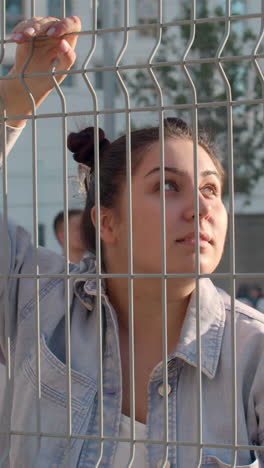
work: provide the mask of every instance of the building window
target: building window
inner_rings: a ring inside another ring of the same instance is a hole
[[[98,29],[102,29],[103,27],[103,3],[102,1],[98,1],[97,4],[97,27]]]
[[[61,84],[60,86],[67,87],[71,87],[73,86],[74,78],[75,75],[69,74],[68,74]],[[73,67],[72,68],[73,70]]]
[[[103,88],[103,71],[96,71],[94,74],[95,81],[94,85],[95,83],[95,88],[98,90],[102,90]]]
[[[71,0],[48,0],[48,15],[51,16],[59,18],[63,16],[63,9],[65,3],[65,16],[69,16],[72,15],[72,9]]]
[[[153,24],[157,23],[158,19],[158,0],[138,0],[137,5],[137,15],[138,23],[143,25],[146,24]],[[155,36],[156,34],[156,27],[154,26],[152,27],[146,27],[146,29],[144,29],[140,30],[140,34],[146,36]]]
[[[11,31],[18,22],[25,19],[25,17],[24,0],[6,0],[6,32],[10,34]]]
[[[12,67],[12,65],[2,64],[0,67],[0,76],[4,76],[8,74],[8,73]]]
[[[114,80],[114,92],[115,96],[119,96],[121,92],[121,88],[119,84],[118,80],[116,76],[113,72],[97,71],[94,74],[94,86],[96,90],[103,90],[104,88],[105,82],[104,84],[104,79],[109,80]],[[102,65],[97,65],[98,68],[102,67]]]
[[[45,233],[45,225],[41,223],[39,223],[38,226],[38,234],[39,246],[43,246],[44,247],[46,242],[44,241],[46,241],[45,236],[46,238]]]

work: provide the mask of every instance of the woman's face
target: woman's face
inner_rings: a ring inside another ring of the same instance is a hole
[[[193,143],[187,140],[167,138],[164,145],[165,153],[165,207],[166,229],[166,260],[168,273],[191,273],[195,272],[195,211],[194,206],[195,184],[193,161]],[[135,273],[160,273],[162,261],[161,233],[160,170],[160,150],[159,143],[155,143],[151,148],[147,150],[133,176],[132,182],[133,226],[133,267]],[[205,150],[199,146],[198,151],[199,222],[200,242],[200,269],[202,273],[210,273],[214,271],[220,261],[223,251],[227,227],[227,214],[221,198],[221,182],[219,174],[212,160]],[[127,188],[125,185],[117,211],[117,247],[124,260],[124,269],[126,269],[128,228],[127,203]]]

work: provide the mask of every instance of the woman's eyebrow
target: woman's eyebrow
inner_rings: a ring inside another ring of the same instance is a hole
[[[188,175],[188,173],[187,172],[174,167],[171,167],[165,166],[164,171],[166,172],[170,172],[172,173],[183,177]],[[200,173],[200,176],[205,177],[212,175],[216,176],[220,181],[221,179],[221,178],[218,172],[219,171],[211,170],[205,170]],[[152,169],[143,177],[146,177],[152,174],[160,171],[160,167],[156,167]]]
[[[203,177],[209,176],[212,175],[216,176],[219,180],[220,182],[221,180],[221,178],[219,173],[217,172],[219,171],[213,170],[206,170],[200,173],[202,174],[199,174]]]
[[[171,167],[169,167],[165,166],[164,169],[165,172],[171,172],[177,175],[184,176],[188,175],[186,174],[188,173],[177,168]],[[156,172],[158,172],[160,171],[160,167],[155,167],[144,176],[145,177],[146,177]]]

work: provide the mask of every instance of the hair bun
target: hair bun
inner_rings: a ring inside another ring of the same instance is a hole
[[[73,158],[78,162],[87,165],[93,172],[94,166],[95,155],[94,138],[94,127],[88,127],[78,132],[73,132],[68,135],[67,144],[68,148],[73,154]],[[110,144],[109,139],[105,138],[105,134],[103,130],[99,127],[99,157],[101,157],[103,152],[108,148]]]

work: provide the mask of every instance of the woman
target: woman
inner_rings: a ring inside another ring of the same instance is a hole
[[[131,133],[132,177],[133,272],[142,275],[134,280],[134,333],[136,438],[150,443],[137,443],[134,466],[193,468],[197,466],[225,467],[234,462],[235,466],[264,467],[264,452],[258,449],[264,438],[264,320],[261,314],[241,303],[236,302],[237,386],[237,443],[242,446],[234,459],[234,441],[232,401],[232,314],[228,295],[216,289],[208,278],[199,280],[201,339],[202,401],[202,440],[204,444],[201,459],[198,441],[196,310],[195,259],[195,245],[193,147],[191,131],[185,123],[177,118],[164,121],[166,251],[167,273],[190,274],[182,278],[175,276],[167,279],[168,386],[163,386],[162,347],[162,279],[157,276],[161,273],[160,145],[158,128],[145,129]],[[62,275],[66,261],[42,248],[38,254],[39,271],[44,274],[40,280],[39,302],[40,314],[40,363],[41,393],[38,389],[36,349],[36,303],[34,293],[34,252],[28,235],[23,229],[10,225],[8,234],[10,255],[7,263],[1,247],[0,272],[11,275],[7,298],[3,275],[0,286],[2,331],[1,340],[3,359],[7,359],[4,323],[9,320],[12,372],[11,418],[6,416],[5,430],[13,430],[10,447],[3,436],[1,455],[7,464],[9,455],[11,466],[62,467],[95,467],[99,458],[101,467],[126,467],[130,458],[130,445],[115,439],[130,437],[129,324],[128,273],[128,231],[126,167],[126,138],[122,137],[111,144],[100,129],[99,135],[100,157],[100,226],[103,267],[108,276],[102,283],[101,299],[103,373],[103,429],[104,443],[100,445],[100,407],[98,353],[99,347],[97,331],[98,315],[96,304],[97,286],[96,279],[90,276],[96,272],[95,258],[89,257],[78,266],[70,266],[71,412],[71,428],[67,414],[67,346],[65,342],[65,280]],[[227,227],[227,214],[221,198],[224,174],[221,165],[204,138],[200,135],[198,149],[199,227],[200,270],[207,275],[213,272],[221,259]],[[68,145],[77,161],[88,167],[86,208],[83,220],[83,233],[90,250],[95,250],[95,157],[93,127],[69,136]],[[66,32],[79,32],[79,24],[71,20],[34,19],[16,27],[14,40],[19,41],[17,64],[27,35],[54,34],[57,39],[42,40],[41,50],[50,47],[52,58],[60,56],[61,28],[67,25]],[[13,81],[6,81],[2,95],[9,114],[21,112],[20,103],[13,104],[8,90]],[[164,465],[164,401],[166,388],[168,393],[168,443],[168,459]],[[36,85],[32,78],[32,93],[39,103],[50,89],[44,80]],[[72,65],[74,42],[69,47],[59,63],[62,70]],[[10,146],[16,130],[8,129],[7,135]],[[1,245],[5,245],[5,230],[1,222]],[[32,71],[38,71],[39,64],[32,59]],[[39,395],[39,414],[35,404]],[[13,125],[21,122],[9,120]],[[28,105],[24,112],[30,114]]]

